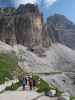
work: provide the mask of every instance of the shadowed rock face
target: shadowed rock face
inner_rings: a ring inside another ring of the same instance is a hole
[[[3,8],[5,9],[1,8],[0,9],[0,40],[7,43],[8,44],[12,45],[18,41],[16,41],[15,28],[15,16],[14,15],[16,10],[13,8]]]
[[[15,29],[14,21],[14,17],[10,16],[0,16],[0,40],[7,43],[7,44],[14,45],[12,44],[16,43]]]
[[[32,4],[28,4],[26,5],[20,5],[20,7],[16,10],[11,11],[9,10],[10,8],[6,10],[4,9],[2,10],[1,8],[0,21],[0,40],[1,40],[9,44],[15,44],[13,43],[17,44],[15,43],[21,44],[28,47],[32,48],[36,47],[35,48],[49,47],[50,45],[50,39],[48,35],[49,34],[44,33],[47,32],[42,28],[45,28],[43,19],[43,15],[42,14],[39,10],[38,6]],[[47,43],[47,47],[46,45]]]
[[[75,25],[63,15],[57,14],[53,15],[55,16],[50,16],[47,21],[48,31],[50,35],[50,37],[52,38],[53,42],[54,40],[64,44],[69,47],[75,49]]]

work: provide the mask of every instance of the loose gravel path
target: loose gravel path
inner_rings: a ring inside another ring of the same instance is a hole
[[[30,91],[27,86],[25,92],[24,90],[23,92],[21,87],[16,91],[7,91],[3,93],[0,94],[0,100],[57,100],[57,98],[51,98],[44,96],[43,95],[36,92],[34,90]]]

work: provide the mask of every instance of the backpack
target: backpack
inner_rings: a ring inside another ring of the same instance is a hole
[[[29,81],[29,85],[33,86],[32,85],[32,80],[30,79]]]
[[[26,84],[26,80],[24,78],[23,83],[24,86]]]

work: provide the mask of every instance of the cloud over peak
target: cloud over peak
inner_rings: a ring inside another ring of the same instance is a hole
[[[44,1],[47,7],[48,6],[49,6],[55,3],[57,0],[44,0]]]
[[[49,6],[50,6],[56,2],[58,0],[16,0],[17,5],[21,4],[25,4],[29,3],[36,4],[48,7]]]

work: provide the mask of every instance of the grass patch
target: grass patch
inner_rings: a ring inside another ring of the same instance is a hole
[[[43,80],[38,77],[40,76],[34,75],[31,77],[35,80],[36,80],[37,85],[36,83],[37,91],[37,92],[41,93],[42,92],[49,91],[50,89],[49,84]],[[39,81],[39,79],[40,79],[40,80]]]
[[[32,79],[38,81],[39,80],[39,76],[35,75],[32,75]]]
[[[21,73],[21,69],[18,67],[18,63],[16,62],[18,62],[16,57],[12,55],[8,54],[0,54],[0,84],[4,83],[4,82],[8,80],[6,79],[12,80],[14,75],[15,76],[17,77],[19,73],[20,71]]]
[[[71,98],[70,96],[70,100],[75,100],[75,97],[72,96]]]
[[[41,79],[40,80],[40,84],[37,85],[38,90],[36,91],[40,93],[41,92],[47,92],[51,89],[50,88],[48,83]]]

